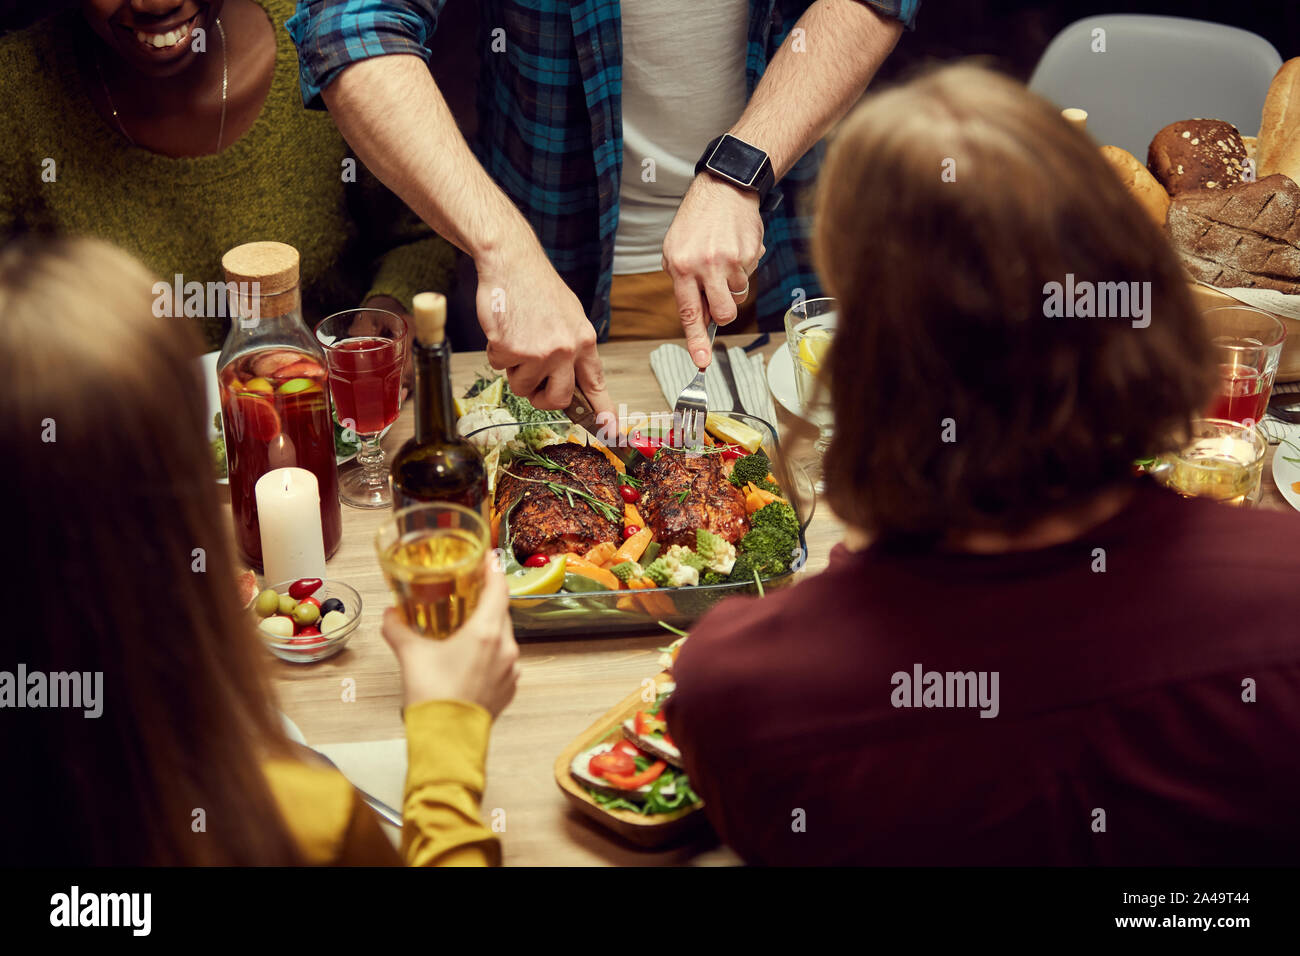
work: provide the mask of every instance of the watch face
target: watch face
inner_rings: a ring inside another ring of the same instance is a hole
[[[717,147],[708,164],[711,169],[743,184],[752,185],[765,159],[765,154],[760,150],[730,136],[725,136]]]

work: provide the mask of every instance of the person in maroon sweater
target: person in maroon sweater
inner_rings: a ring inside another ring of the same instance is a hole
[[[1133,461],[1175,446],[1214,388],[1213,355],[1180,269],[1157,227],[1125,191],[1087,136],[1072,129],[1053,107],[1010,80],[964,65],[944,70],[870,99],[841,128],[822,176],[817,207],[817,265],[841,307],[836,340],[825,365],[837,428],[825,461],[827,501],[850,530],[823,572],[789,589],[724,603],[700,620],[679,653],[666,720],[711,823],[744,860],[755,864],[1018,865],[1163,865],[1296,863],[1300,850],[1300,516],[1184,499],[1131,472]],[[1043,301],[1068,275],[1076,293],[1091,283],[1135,283],[1124,315],[1054,318]]]

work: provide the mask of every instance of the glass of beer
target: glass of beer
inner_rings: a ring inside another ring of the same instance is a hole
[[[1179,452],[1162,455],[1150,470],[1155,479],[1185,497],[1203,497],[1233,505],[1240,505],[1255,498],[1259,488],[1267,442],[1252,424],[1243,425],[1237,422],[1223,419],[1201,419],[1193,422],[1191,438]]]
[[[409,625],[432,639],[444,639],[462,625],[477,605],[484,581],[484,559],[490,538],[488,525],[480,514],[463,506],[446,502],[419,504],[399,510],[377,532],[375,542],[383,572]]]

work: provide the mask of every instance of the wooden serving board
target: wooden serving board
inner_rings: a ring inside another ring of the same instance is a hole
[[[573,740],[557,758],[554,767],[555,779],[565,796],[577,810],[636,845],[644,847],[658,847],[683,840],[707,825],[701,802],[666,814],[644,815],[621,809],[607,809],[598,804],[589,792],[571,775],[570,766],[577,755],[610,737],[616,731],[621,734],[622,722],[647,705],[639,688],[603,715],[585,731]],[[654,676],[655,683],[660,686],[673,680],[666,671]]]

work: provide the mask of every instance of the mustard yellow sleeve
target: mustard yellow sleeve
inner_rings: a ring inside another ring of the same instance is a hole
[[[501,843],[481,821],[480,802],[485,783],[485,765],[491,722],[490,714],[479,705],[457,700],[426,701],[407,708],[404,714],[408,751],[408,768],[403,807],[402,854],[408,866],[496,866],[501,864]]]

